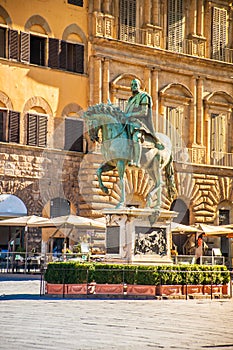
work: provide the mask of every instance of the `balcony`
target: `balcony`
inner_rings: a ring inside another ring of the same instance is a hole
[[[195,147],[191,148],[181,147],[174,147],[173,150],[173,157],[174,161],[183,163],[200,164],[207,164],[207,162],[206,151],[204,147]],[[212,165],[220,167],[228,167],[233,168],[233,153],[220,152],[212,151],[210,155],[210,160],[209,165]]]
[[[94,12],[93,17],[93,35],[96,37],[102,37],[108,39],[115,39],[124,42],[143,45],[148,47],[164,49],[163,42],[163,28],[149,24],[142,28],[135,27],[122,24],[117,25],[115,17],[109,14],[105,14],[98,12]],[[175,45],[173,41],[167,45],[166,49],[171,52],[191,55],[196,57],[209,58],[209,54],[206,50],[206,39],[203,37],[192,35],[185,39],[184,39]],[[228,63],[233,63],[233,49],[227,47],[223,48],[221,47],[218,52],[211,53],[211,59]]]
[[[211,161],[211,165],[214,165],[224,167],[233,167],[233,153],[229,153],[221,152],[212,151],[210,161]]]

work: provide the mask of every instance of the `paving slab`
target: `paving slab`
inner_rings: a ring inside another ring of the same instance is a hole
[[[196,350],[211,349],[220,350],[233,349],[233,299],[215,300],[125,300],[103,299],[73,299],[51,298],[47,296],[40,296],[40,276],[0,276],[0,350],[20,350],[26,349],[51,350],[55,349],[70,350],[109,350],[113,349],[126,350],[163,349]]]

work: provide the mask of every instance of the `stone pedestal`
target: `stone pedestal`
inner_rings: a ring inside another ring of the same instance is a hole
[[[106,253],[108,260],[133,264],[172,264],[171,254],[170,256],[172,239],[171,234],[171,223],[173,218],[177,216],[177,213],[170,211],[162,210],[155,219],[153,209],[125,208],[123,209],[105,209],[101,212],[106,216],[107,227],[106,240]]]

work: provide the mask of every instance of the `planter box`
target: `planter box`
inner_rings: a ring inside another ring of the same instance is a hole
[[[49,294],[62,294],[66,292],[66,289],[64,285],[62,284],[56,284],[46,283],[46,293]]]
[[[76,294],[83,295],[87,294],[87,284],[67,284],[65,289],[67,294]]]
[[[222,294],[224,295],[228,295],[229,294],[228,289],[228,285],[226,284],[227,285],[222,285]]]
[[[140,295],[155,296],[156,288],[156,286],[148,285],[127,285],[127,295]]]
[[[183,295],[195,294],[199,294],[199,295],[203,294],[203,285],[183,285],[182,287],[182,291]]]
[[[211,295],[211,288],[212,290],[212,294],[222,294],[222,285],[204,285],[203,288],[203,294],[206,294]]]
[[[156,289],[156,295],[162,296],[163,295],[182,295],[182,285],[158,285]]]
[[[123,291],[124,287],[122,284],[96,284],[94,294],[108,294],[123,295],[124,289]]]

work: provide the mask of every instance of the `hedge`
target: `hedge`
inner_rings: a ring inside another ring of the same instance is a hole
[[[209,284],[227,284],[230,280],[230,273],[225,266],[215,265],[208,266],[206,265],[165,265],[153,266],[133,265],[94,263],[64,262],[56,262],[52,263],[49,263],[44,277],[48,283],[59,284],[68,284],[91,283],[89,282],[116,284],[124,283],[128,284],[157,285],[163,284],[168,285],[182,285],[189,284],[193,285],[200,284],[204,285]]]

